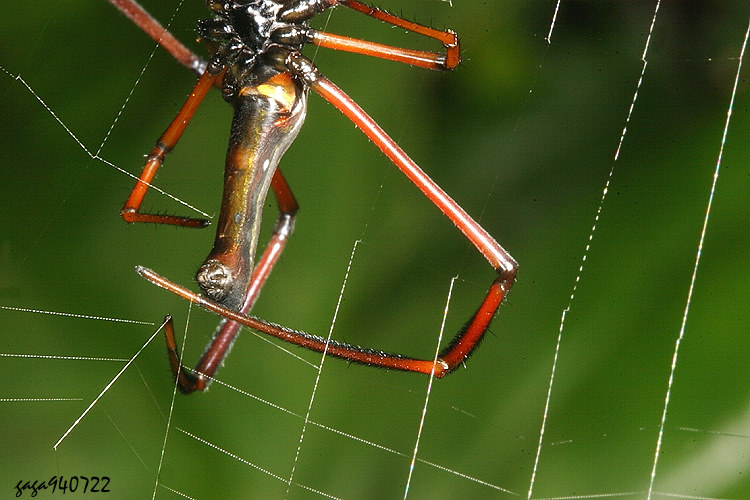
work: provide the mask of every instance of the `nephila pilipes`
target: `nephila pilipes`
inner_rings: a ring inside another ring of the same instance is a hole
[[[206,62],[190,52],[133,0],[108,0],[184,65],[198,74],[200,78],[182,108],[147,157],[143,172],[120,213],[127,222],[147,222],[197,228],[207,226],[207,220],[140,212],[140,205],[156,172],[175,145],[204,96],[215,85],[234,108],[225,172],[223,197],[214,247],[195,276],[205,297],[196,294],[140,266],[136,270],[148,280],[225,318],[193,371],[183,368],[178,354],[171,317],[167,317],[165,330],[170,362],[180,389],[185,393],[206,389],[243,325],[303,347],[354,362],[442,377],[464,361],[478,344],[515,279],[517,265],[511,255],[419,168],[417,164],[348,96],[318,71],[313,62],[299,52],[306,43],[361,54],[436,70],[454,69],[460,62],[458,38],[454,32],[437,30],[411,22],[353,0],[265,0],[205,1],[214,16],[197,24],[200,38],[208,47],[212,58]],[[298,205],[277,164],[295,137],[305,118],[307,95],[310,88],[337,108],[369,137],[396,166],[456,225],[498,273],[481,305],[454,340],[433,360],[423,360],[333,341],[247,316],[292,232]],[[340,4],[373,18],[441,42],[445,48],[443,53],[405,49],[318,31],[307,26],[309,19]],[[262,211],[269,188],[274,192],[280,213],[267,247],[254,266]]]

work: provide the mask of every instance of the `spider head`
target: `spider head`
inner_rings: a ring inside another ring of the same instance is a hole
[[[278,31],[287,32],[306,25],[306,20],[296,19],[292,21],[283,20],[289,3],[275,0],[238,0],[225,2],[207,0],[208,7],[216,15],[212,18],[200,21],[198,25],[199,37],[208,44],[213,53],[212,64],[217,72],[225,65],[236,65],[247,71],[255,65],[256,59],[272,47],[280,45],[278,37],[273,34]],[[290,42],[289,38],[280,44],[289,49],[300,50],[302,45],[298,38]]]
[[[223,94],[225,99],[230,102],[234,101],[238,89],[263,77],[258,71],[268,67],[279,67],[285,53],[301,50],[306,40],[305,33],[308,18],[314,16],[314,11],[300,15],[295,11],[289,12],[291,1],[269,0],[239,0],[222,2],[213,0],[207,0],[208,7],[216,15],[212,18],[203,20],[198,23],[198,32],[201,40],[206,43],[212,55],[207,70],[215,75],[227,67],[227,72],[224,78]]]

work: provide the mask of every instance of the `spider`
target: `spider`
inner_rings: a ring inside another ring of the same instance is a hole
[[[195,276],[204,295],[199,295],[139,265],[135,270],[148,280],[224,318],[192,372],[183,366],[176,345],[172,317],[165,317],[165,333],[170,363],[180,390],[186,393],[206,389],[243,325],[312,350],[359,363],[443,377],[464,361],[479,343],[515,279],[517,264],[510,254],[433,181],[420,168],[349,96],[327,79],[301,51],[305,43],[371,56],[435,70],[451,70],[460,63],[458,36],[452,30],[440,31],[393,15],[355,0],[205,0],[214,17],[198,22],[199,39],[207,45],[211,56],[206,62],[189,51],[133,0],[108,0],[200,78],[176,117],[148,155],[142,173],[120,213],[128,223],[146,222],[196,228],[208,226],[207,220],[140,212],[140,206],[154,176],[169,151],[173,149],[204,96],[213,86],[220,88],[224,99],[234,107],[224,178],[223,196],[214,246]],[[458,334],[434,359],[424,360],[338,342],[271,323],[248,315],[293,229],[298,204],[277,164],[296,136],[304,120],[310,88],[342,112],[449,218],[498,273],[477,311]],[[338,5],[442,43],[445,52],[439,53],[395,47],[323,32],[307,26],[312,17]],[[274,193],[280,213],[265,251],[254,266],[263,205],[269,188]]]

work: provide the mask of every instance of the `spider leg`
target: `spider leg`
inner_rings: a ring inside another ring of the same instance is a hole
[[[140,206],[154,176],[159,168],[163,163],[166,156],[175,146],[200,103],[216,81],[222,78],[223,72],[216,74],[206,71],[197,82],[193,90],[173,121],[159,139],[147,157],[142,173],[121,211],[121,215],[126,222],[146,222],[198,228],[208,226],[209,220],[143,213],[139,212]]]
[[[277,168],[271,182],[271,187],[276,198],[280,214],[273,229],[273,233],[263,254],[256,264],[251,279],[251,284],[240,312],[247,314],[252,308],[271,271],[285,247],[289,237],[293,233],[295,219],[299,206],[280,170]]]
[[[454,59],[448,59],[445,54],[441,54],[425,51],[415,50],[381,44],[364,40],[352,38],[345,36],[309,29],[307,33],[307,41],[321,47],[371,56],[435,70],[445,70],[452,69],[459,63],[457,52]],[[456,36],[454,46],[458,49],[458,40]]]
[[[141,6],[134,0],[107,0],[173,56],[176,60],[195,73],[200,76],[204,73],[207,66],[206,62],[187,48],[168,31]]]
[[[488,261],[498,274],[479,309],[456,338],[439,356],[438,362],[444,362],[449,372],[468,357],[481,340],[498,308],[514,283],[518,264],[507,251],[499,244],[444,191],[422,171],[419,167],[385,132],[369,115],[346,94],[329,80],[322,76],[314,65],[309,59],[297,52],[292,52],[287,60],[289,70],[338,109],[369,137],[379,148],[456,226]],[[436,366],[436,377],[445,374],[438,371]]]
[[[323,32],[311,30],[309,42],[319,46],[377,57],[435,70],[446,70],[455,68],[460,62],[460,53],[458,37],[452,30],[441,31],[398,17],[378,8],[367,5],[355,0],[337,0],[337,3],[371,17],[400,28],[440,41],[443,45],[445,50],[444,54],[400,48]]]
[[[301,331],[291,329],[237,312],[196,293],[161,276],[150,269],[137,266],[136,271],[142,276],[151,282],[203,308],[227,319],[249,327],[257,331],[306,348],[315,351],[324,353],[353,362],[394,369],[431,374],[437,377],[442,377],[450,371],[446,362],[441,359],[433,360],[422,360],[365,348],[331,340]],[[178,373],[178,383],[181,377]]]

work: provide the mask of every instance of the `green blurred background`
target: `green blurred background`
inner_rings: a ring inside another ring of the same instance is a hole
[[[446,75],[348,54],[306,49],[323,71],[376,118],[424,169],[520,261],[518,281],[482,346],[461,370],[431,387],[409,498],[505,498],[529,492],[562,313],[569,304],[532,494],[535,498],[580,495],[644,498],[649,485],[667,385],[750,8],[746,2],[662,2],[651,39],[647,66],[618,161],[614,157],[639,78],[655,2],[562,2],[550,43],[546,41],[556,2],[497,2],[490,0],[383,0],[378,4],[408,18],[458,31],[463,44],[463,66]],[[217,320],[142,280],[132,270],[139,263],[194,288],[193,274],[213,243],[213,232],[124,224],[117,214],[135,181],[117,169],[139,174],[143,158],[188,94],[195,79],[155,45],[104,1],[70,2],[28,1],[0,21],[0,98],[2,103],[0,273],[0,306],[152,322],[146,325],[1,310],[0,492],[9,497],[17,481],[76,475],[110,476],[113,498],[178,498],[290,498],[403,498],[429,379],[326,359],[318,381],[319,354],[242,333],[218,378],[208,393],[174,399],[161,333],[142,352],[57,448],[52,447],[125,364],[121,361],[17,357],[13,354],[131,359],[169,311],[175,316],[181,340],[188,318],[186,361],[195,362]],[[452,276],[457,276],[444,334],[450,338],[474,310],[494,275],[455,229],[331,106],[311,95],[307,123],[281,165],[301,205],[296,232],[254,311],[263,318],[326,336],[330,328],[354,243],[359,241],[333,332],[338,340],[428,357],[434,353]],[[750,499],[750,322],[748,287],[750,280],[750,138],[750,96],[745,65],[740,80],[692,304],[677,362],[654,485],[656,494]],[[217,214],[231,109],[215,93],[205,102],[156,181],[157,186],[210,214]],[[389,43],[434,46],[341,8],[314,21],[317,28]],[[190,0],[175,14],[172,31],[196,50],[194,24],[207,14],[202,2]],[[144,205],[157,211],[185,214],[188,209],[152,192]],[[149,0],[143,4],[165,24],[174,13],[177,2]],[[606,182],[610,187],[581,273],[579,269]],[[80,145],[18,80],[18,73],[79,141]],[[264,236],[276,216],[271,199]],[[30,398],[73,398],[68,401],[18,401]]]

